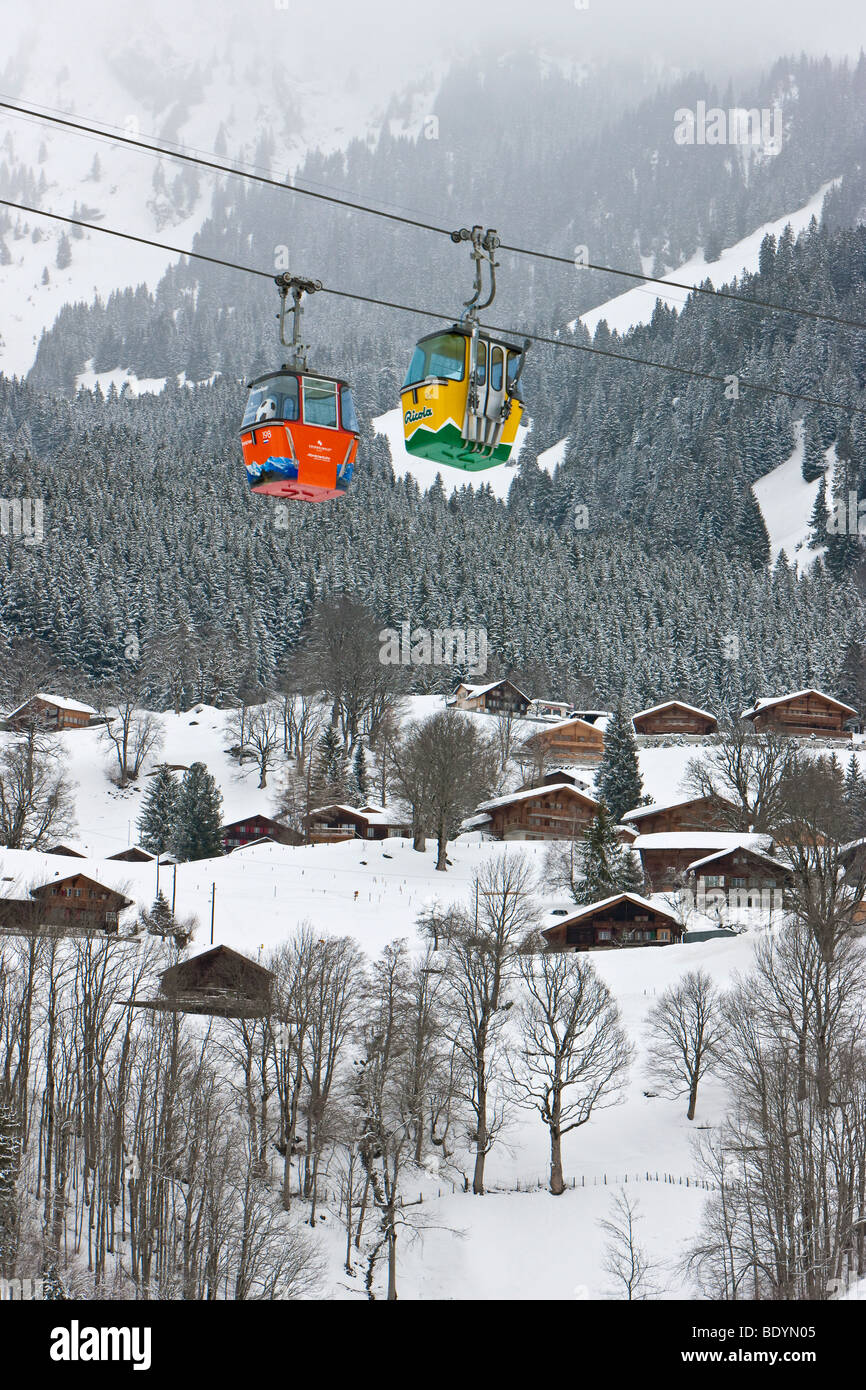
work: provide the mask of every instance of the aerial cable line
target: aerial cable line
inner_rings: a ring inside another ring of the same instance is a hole
[[[866,414],[866,408],[742,378],[737,374],[723,375],[675,364],[658,361],[585,344],[575,343],[536,333],[493,325],[485,325],[490,331],[514,338],[523,337],[535,342],[670,372],[689,377],[714,382],[729,389],[735,382],[737,387],[855,414]],[[265,279],[273,282],[276,277],[271,272],[196,251],[180,248],[145,237],[0,198],[0,205],[22,212],[93,231]],[[449,322],[454,322],[454,315],[393,301],[323,286],[321,292],[334,297]]]
[[[451,237],[451,229],[345,198],[282,181],[198,155],[172,149],[131,136],[104,130],[58,115],[29,108],[1,99],[0,108],[43,122],[48,122],[80,133],[131,146],[150,153],[197,165],[219,173],[247,179],[264,185],[326,202],[436,234]],[[855,320],[827,312],[756,298],[717,288],[666,279],[599,263],[580,261],[579,267],[661,286],[668,289],[680,288],[695,294],[724,299],[751,306],[866,331],[866,321]],[[575,267],[575,259],[555,253],[501,243],[500,249],[522,256]]]

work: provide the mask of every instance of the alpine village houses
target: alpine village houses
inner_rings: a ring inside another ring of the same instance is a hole
[[[668,945],[681,941],[684,929],[673,914],[639,895],[631,893],[621,893],[580,908],[542,932],[548,952],[568,952],[652,945]]]
[[[807,689],[790,694],[756,700],[751,708],[743,711],[742,718],[749,720],[757,731],[773,731],[795,735],[847,739],[852,737],[851,724],[857,720],[857,712],[854,708],[815,689]]]
[[[86,935],[99,932],[115,936],[118,932],[121,911],[133,905],[130,898],[80,873],[33,888],[28,899],[0,898],[0,932],[13,933],[49,930],[61,935]]]
[[[335,803],[311,811],[304,819],[309,843],[334,843],[355,838],[375,841],[398,837],[409,837],[412,833],[411,819],[396,811],[371,803],[359,808],[344,804]]]
[[[604,750],[604,729],[579,718],[572,718],[561,722],[552,724],[533,733],[526,740],[524,746],[527,752],[547,755],[559,762],[593,766],[601,762]]]
[[[677,700],[672,700],[638,712],[633,717],[633,725],[636,735],[652,735],[681,734],[697,736],[707,736],[716,732],[718,727],[718,720],[713,714]]]
[[[11,729],[23,729],[32,725],[50,731],[86,728],[99,720],[98,713],[93,707],[83,703],[45,693],[40,693],[33,696],[8,714],[4,723]]]
[[[459,684],[449,702],[458,710],[481,712],[497,715],[511,715],[517,717],[525,717],[530,709],[532,701],[509,680],[505,679],[483,685],[470,684],[463,682]]]
[[[530,787],[480,803],[475,814],[464,823],[464,828],[482,830],[499,840],[568,840],[578,837],[586,830],[600,810],[600,803],[587,792],[576,787],[573,782],[559,780],[545,785]]]

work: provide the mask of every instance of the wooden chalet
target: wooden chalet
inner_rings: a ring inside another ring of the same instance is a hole
[[[659,946],[674,944],[682,938],[684,928],[671,913],[638,894],[621,893],[586,906],[541,932],[549,952],[566,952],[654,945]]]
[[[45,853],[56,856],[67,857],[72,857],[84,859],[88,856],[82,851],[69,842],[60,842],[45,850]]]
[[[694,861],[686,871],[685,880],[698,897],[734,908],[765,908],[781,907],[783,894],[792,884],[792,873],[784,862],[756,849],[742,846],[714,853]]]
[[[785,695],[756,700],[752,708],[743,711],[742,717],[751,721],[756,730],[772,730],[793,735],[838,738],[850,738],[852,734],[851,724],[857,720],[857,712],[854,708],[815,689],[807,689]]]
[[[525,742],[525,748],[530,752],[542,751],[559,761],[584,765],[594,765],[600,762],[604,751],[604,734],[602,729],[581,719],[575,718],[551,725],[532,734]]]
[[[724,807],[710,797],[699,797],[678,801],[655,803],[636,807],[622,816],[622,823],[633,828],[640,834],[711,830],[722,830],[730,827],[731,821],[724,816],[729,807],[732,816],[735,807],[727,802]]]
[[[501,840],[566,840],[579,837],[600,811],[600,803],[586,792],[566,782],[555,782],[544,786],[518,791],[480,804],[475,815],[463,824],[466,829],[481,829]]]
[[[571,706],[569,702],[564,702],[551,700],[533,699],[530,703],[529,716],[536,719],[560,721],[567,718],[571,712]]]
[[[671,891],[684,883],[687,872],[697,861],[723,851],[744,847],[755,848],[765,853],[772,852],[773,844],[771,836],[706,830],[669,833],[641,833],[633,842],[632,848],[639,853],[647,884],[654,893]]]
[[[384,840],[389,838],[410,836],[412,832],[411,819],[397,811],[370,803],[360,808],[337,803],[312,810],[305,819],[308,840],[312,843],[333,843],[355,838],[370,840]]]
[[[450,702],[458,710],[482,712],[498,715],[505,714],[521,717],[527,715],[532,701],[509,680],[503,679],[484,685],[470,684],[463,682],[456,689]]]
[[[83,935],[100,932],[115,936],[118,932],[120,914],[124,909],[133,905],[130,898],[82,874],[76,874],[32,889],[28,899],[0,898],[0,931],[15,932],[54,931],[58,934]]]
[[[553,768],[542,773],[534,780],[528,781],[516,789],[521,792],[555,784],[565,783],[581,790],[589,790],[589,784],[569,770],[562,768]]]
[[[303,843],[303,836],[297,831],[263,814],[254,814],[222,827],[220,832],[223,852],[227,854],[250,843],[261,841],[269,841],[281,844],[296,845]]]
[[[108,856],[109,860],[135,863],[152,862],[156,857],[139,846],[132,846],[122,851]]]
[[[222,944],[168,968],[161,976],[159,997],[150,1001],[134,1001],[137,1005],[159,1011],[173,1011],[230,1017],[263,1017],[271,1013],[273,977],[272,973],[247,957]]]
[[[662,735],[669,734],[708,735],[714,733],[718,727],[718,719],[711,713],[674,699],[638,712],[633,717],[633,725],[636,735]]]
[[[6,719],[7,727],[22,729],[32,725],[52,731],[58,731],[86,727],[98,719],[98,712],[89,705],[62,697],[44,693],[38,693],[10,712]]]

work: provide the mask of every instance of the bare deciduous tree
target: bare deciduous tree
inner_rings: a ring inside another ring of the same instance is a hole
[[[700,1079],[718,1066],[724,1030],[720,994],[707,971],[701,969],[687,973],[664,991],[646,1019],[649,1044],[648,1067],[653,1078],[670,1095],[688,1094],[687,1118],[694,1121]]]
[[[474,908],[455,917],[447,938],[447,1025],[461,1063],[459,1071],[462,1099],[472,1119],[470,1137],[475,1153],[473,1193],[483,1195],[486,1158],[507,1116],[507,1055],[506,1020],[514,1002],[509,993],[516,974],[519,947],[537,925],[530,889],[531,877],[528,863],[520,856],[503,855],[487,863],[474,882]]]
[[[607,1237],[603,1266],[615,1281],[618,1290],[627,1301],[640,1301],[651,1297],[657,1292],[652,1275],[652,1268],[645,1252],[637,1240],[637,1224],[642,1218],[639,1214],[639,1203],[622,1191],[611,1198],[611,1216],[598,1222]]]
[[[550,1192],[559,1196],[565,1191],[562,1155],[563,1136],[588,1122],[595,1110],[615,1104],[620,1098],[632,1053],[617,1006],[604,982],[599,979],[590,960],[574,953],[552,953],[537,951],[537,942],[530,940],[518,961],[525,993],[519,1015],[520,1041],[510,1066],[523,1106],[537,1110],[548,1130],[550,1143]]]
[[[73,823],[73,803],[71,790],[65,775],[65,755],[56,738],[31,725],[20,735],[11,739],[0,751],[0,844],[15,849],[41,849],[50,840],[68,832]]]
[[[732,830],[774,833],[783,817],[785,809],[784,781],[797,759],[796,746],[787,735],[772,730],[756,731],[749,721],[737,720],[721,725],[719,742],[699,758],[690,759],[682,785],[692,797],[709,798],[718,814],[721,822]]]
[[[436,833],[438,850],[436,869],[447,870],[447,843],[457,832],[461,822],[482,797],[495,787],[498,761],[496,748],[472,720],[450,709],[433,715],[408,729],[395,754],[395,780],[399,794],[412,807],[415,849],[423,849],[427,832]]]

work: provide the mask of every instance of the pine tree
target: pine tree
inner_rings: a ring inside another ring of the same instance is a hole
[[[633,852],[620,842],[613,819],[603,807],[585,831],[580,847],[580,864],[584,879],[575,884],[574,895],[578,903],[591,903],[622,892],[641,892],[643,888],[643,876]]]
[[[68,238],[64,232],[58,242],[58,247],[56,257],[56,266],[60,269],[65,269],[71,264],[71,250]]]
[[[182,861],[214,857],[222,853],[221,832],[221,813],[222,797],[211,774],[202,762],[194,762],[185,774],[179,792],[170,844],[171,851]]]
[[[150,935],[166,936],[174,932],[176,924],[174,916],[161,889],[159,889],[150,910],[144,910],[141,915],[145,928]]]
[[[598,795],[607,808],[614,822],[620,821],[625,813],[640,804],[643,794],[643,786],[639,766],[637,746],[631,718],[620,702],[608,723],[604,736],[604,751],[597,779]]]
[[[852,840],[866,835],[866,781],[860,771],[857,755],[852,751],[846,770],[844,781],[844,797],[850,820],[850,833]]]
[[[823,547],[827,544],[827,512],[826,489],[826,477],[822,473],[810,518],[809,547],[815,549]]]
[[[345,764],[344,751],[335,726],[329,723],[318,742],[312,782],[312,786],[316,796],[324,802],[338,802],[345,793]]]
[[[362,740],[359,739],[356,745],[353,763],[353,777],[359,805],[363,805],[367,801],[369,794],[369,785],[366,762],[365,752]]]
[[[137,825],[141,845],[152,854],[161,855],[167,850],[171,837],[178,800],[179,790],[175,777],[167,767],[163,766],[156,773],[142,801],[141,813]]]

